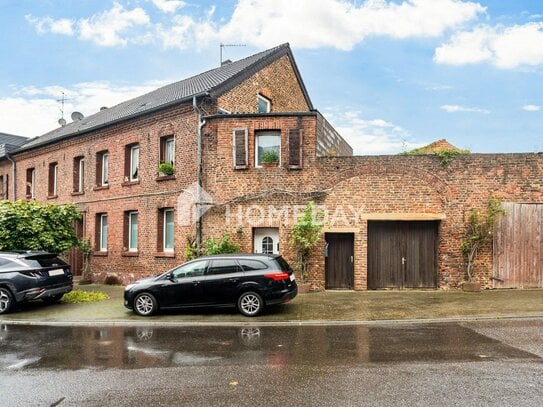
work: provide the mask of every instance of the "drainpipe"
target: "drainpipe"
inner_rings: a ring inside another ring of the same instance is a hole
[[[199,95],[193,95],[193,108],[198,116],[197,145],[197,178],[198,190],[196,200],[196,210],[198,215],[200,214],[200,208],[202,203],[200,202],[201,196],[200,190],[203,188],[202,181],[203,178],[202,173],[203,160],[202,151],[202,129],[206,122],[203,118],[202,120],[203,112],[197,105],[196,101],[198,96],[203,96],[207,94],[207,93]],[[196,224],[196,246],[199,252],[202,242],[202,231],[203,225],[201,216],[198,216]]]
[[[11,162],[12,166],[12,198],[14,203],[16,200],[16,164],[14,160],[12,158],[9,153],[6,152],[6,158]]]

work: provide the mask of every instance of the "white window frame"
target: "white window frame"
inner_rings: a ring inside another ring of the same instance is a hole
[[[53,196],[57,196],[58,195],[57,186],[58,166],[58,164],[54,164],[53,167],[53,185],[52,194]]]
[[[35,168],[32,168],[31,175],[31,186],[30,190],[31,194],[31,199],[35,199]]]
[[[139,227],[138,212],[136,211],[132,211],[128,212],[128,250],[131,252],[137,252],[138,250],[138,239]],[[132,236],[132,229],[134,220],[133,217],[135,217],[136,234],[135,238],[135,242],[133,241]]]
[[[101,156],[101,164],[102,168],[101,175],[101,186],[108,186],[109,184],[109,176],[108,172],[109,160],[109,154],[108,152],[104,152]]]
[[[175,234],[175,230],[174,209],[169,208],[171,209],[165,209],[161,212],[163,212],[163,240],[162,244],[163,248],[163,252],[173,252],[174,250],[174,244],[175,240],[174,238]],[[172,235],[172,245],[171,249],[166,247],[167,241],[167,213],[171,213],[172,215],[172,222],[173,226]]]
[[[274,130],[270,130],[268,131],[259,131],[259,132],[255,134],[255,167],[258,168],[262,168],[262,167],[261,163],[259,166],[258,161],[259,156],[258,147],[259,145],[258,140],[260,136],[272,136],[270,135],[277,136],[279,139],[278,164],[278,166],[281,166],[281,132],[279,131]]]
[[[175,136],[169,136],[171,137],[166,137],[164,140],[164,156],[163,158],[165,163],[168,163],[172,165],[175,165]],[[171,145],[171,159],[169,162],[168,157],[168,145]]]
[[[100,228],[99,245],[100,243],[99,251],[103,252],[107,252],[108,234],[108,215],[106,214],[101,214],[100,217]]]
[[[84,188],[84,158],[80,158],[79,161],[79,168],[78,187],[78,191],[76,192],[83,192]]]
[[[260,113],[270,113],[271,111],[271,100],[259,94],[257,94],[257,112]],[[264,112],[262,112],[259,110],[260,102],[264,102],[266,105],[266,111]]]
[[[135,144],[137,145],[133,145],[130,149],[130,171],[129,178],[131,182],[133,181],[137,181],[139,178],[139,156],[140,148],[139,144]],[[134,177],[133,175],[135,171],[138,174]]]

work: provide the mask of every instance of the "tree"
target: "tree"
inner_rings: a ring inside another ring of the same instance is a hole
[[[80,244],[72,224],[76,219],[80,219],[81,215],[73,204],[59,205],[32,201],[20,200],[14,203],[7,201],[0,201],[0,251],[19,250],[35,250],[46,251],[58,254]]]
[[[318,242],[322,236],[322,223],[318,222],[316,218],[319,214],[315,210],[315,203],[311,200],[306,206],[302,215],[293,226],[290,236],[289,241],[291,245],[295,250],[297,255],[297,266],[301,281],[303,284],[308,276],[308,259],[310,251]]]
[[[490,196],[487,206],[486,211],[482,213],[476,209],[471,209],[469,214],[467,227],[465,236],[461,243],[461,248],[466,258],[466,270],[469,282],[473,280],[474,276],[472,269],[480,247],[492,238],[494,225],[497,219],[498,215],[505,212],[501,205],[501,201],[495,197]]]

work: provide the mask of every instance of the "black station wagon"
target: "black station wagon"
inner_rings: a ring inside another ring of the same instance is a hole
[[[181,265],[158,276],[140,280],[127,286],[124,293],[124,303],[126,307],[143,316],[153,315],[158,309],[170,309],[190,307],[236,307],[244,316],[255,316],[262,312],[265,306],[288,302],[297,295],[297,286],[292,269],[280,255],[250,254],[236,254],[234,255],[221,255],[201,257]]]
[[[0,315],[9,312],[17,303],[40,299],[47,303],[53,303],[59,301],[65,293],[70,292],[73,287],[73,277],[69,265],[55,255],[50,253],[30,251],[21,251],[19,252],[0,252]]]

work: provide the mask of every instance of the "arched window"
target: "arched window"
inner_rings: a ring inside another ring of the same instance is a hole
[[[269,236],[267,236],[262,239],[262,253],[265,254],[273,254],[273,239]]]

